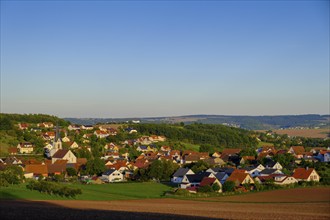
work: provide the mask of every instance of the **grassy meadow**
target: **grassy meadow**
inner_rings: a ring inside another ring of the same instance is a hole
[[[168,186],[160,183],[146,182],[144,183],[119,183],[96,185],[68,184],[68,186],[79,188],[82,190],[82,194],[77,196],[75,199],[78,200],[120,200],[139,199],[150,198],[160,198],[167,191],[172,188]],[[0,199],[11,199],[34,200],[67,200],[59,196],[44,194],[37,191],[32,191],[26,188],[26,184],[22,184],[18,185],[12,185],[8,187],[0,187]]]

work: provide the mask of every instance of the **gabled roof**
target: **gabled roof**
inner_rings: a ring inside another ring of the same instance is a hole
[[[304,154],[305,150],[303,146],[293,146],[291,147],[295,154],[297,155]]]
[[[211,186],[216,180],[216,178],[206,177],[204,177],[201,182],[200,185],[201,186],[207,186],[207,185]]]
[[[179,168],[173,175],[173,177],[184,177],[182,176],[186,175],[186,173],[191,169],[187,168]]]
[[[257,168],[259,165],[256,165],[252,166],[248,166],[242,169],[249,171],[251,171]]]
[[[311,174],[314,170],[313,168],[307,168],[309,169],[302,168],[299,168],[295,169],[293,174],[292,176],[297,179],[308,179]]]
[[[186,175],[187,178],[190,183],[197,183],[201,182],[204,177],[208,177],[211,173],[205,172],[201,172],[203,173],[195,174],[190,174]]]
[[[242,183],[245,179],[246,177],[250,175],[251,174],[240,172],[236,172],[236,171],[234,172],[230,175],[226,181],[230,181],[234,182],[239,181],[237,182]]]
[[[200,160],[200,156],[199,155],[191,154],[190,155],[186,155],[184,159],[186,160],[184,161],[196,161]]]
[[[276,169],[267,169],[267,168],[263,170],[259,173],[262,174],[272,174],[278,170]]]
[[[29,164],[25,166],[25,172],[29,173],[40,174],[48,174],[48,170],[47,165],[35,164]]]
[[[62,173],[66,171],[66,163],[61,163],[59,164],[49,164],[47,165],[48,173]]]
[[[106,171],[101,175],[107,175],[108,176],[115,172],[117,170],[113,169],[110,169]]]
[[[63,158],[69,151],[70,150],[61,149],[57,151],[53,156],[53,158]]]
[[[267,158],[265,163],[265,167],[269,166],[267,167],[272,167],[278,162],[276,162],[269,158]]]
[[[236,149],[232,148],[234,149],[227,148],[223,150],[222,153],[221,158],[223,154],[230,155],[239,154],[241,151],[241,149]]]
[[[220,182],[227,174],[223,172],[218,172],[220,173],[216,173],[215,176]]]

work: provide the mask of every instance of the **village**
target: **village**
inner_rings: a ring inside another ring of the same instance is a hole
[[[179,189],[194,193],[205,191],[219,192],[228,191],[241,191],[245,192],[256,189],[261,185],[291,186],[303,182],[319,182],[322,177],[314,168],[305,165],[309,163],[328,163],[330,159],[330,148],[314,148],[307,152],[303,146],[291,146],[288,150],[276,149],[272,146],[265,146],[257,148],[254,155],[241,155],[242,149],[236,148],[227,148],[220,152],[209,153],[190,150],[176,150],[169,146],[161,144],[167,140],[166,136],[152,135],[139,135],[136,129],[130,127],[124,128],[115,128],[102,125],[98,126],[84,125],[70,125],[64,128],[60,128],[49,121],[33,125],[21,122],[17,126],[22,132],[38,132],[44,141],[44,154],[42,159],[34,158],[35,147],[32,143],[24,142],[8,149],[9,156],[0,159],[0,170],[5,170],[7,166],[14,165],[22,168],[25,179],[46,179],[51,180],[60,175],[64,181],[75,175],[82,183],[89,184],[98,184],[120,182],[148,180],[157,181],[170,181],[173,186]],[[102,154],[97,158],[101,163],[101,172],[86,172],[86,167],[90,158],[79,157],[79,151],[92,153],[91,145],[94,137],[98,140],[117,135],[122,132],[135,135],[136,139],[126,140],[119,144],[111,142],[104,145],[101,150]],[[145,171],[164,161],[170,166],[167,176],[151,175],[146,178],[141,178],[141,170]],[[287,158],[292,158],[291,163],[282,164],[278,158]],[[83,137],[80,146],[76,141],[77,134]],[[129,152],[135,152],[136,158],[132,157]],[[291,173],[288,169],[288,166],[293,168]]]

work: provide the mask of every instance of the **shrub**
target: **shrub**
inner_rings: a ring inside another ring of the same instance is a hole
[[[226,181],[223,185],[222,189],[223,189],[224,192],[233,192],[235,188],[235,183],[232,181]]]
[[[75,198],[76,195],[82,194],[82,190],[80,189],[71,188],[67,186],[63,186],[60,184],[52,182],[42,181],[30,181],[26,186],[28,189],[32,190],[36,190],[40,192],[41,193],[46,193],[50,195],[58,195],[62,197],[70,197]]]
[[[213,192],[213,190],[211,186],[207,185],[203,186],[198,188],[198,192],[208,193],[209,192]]]

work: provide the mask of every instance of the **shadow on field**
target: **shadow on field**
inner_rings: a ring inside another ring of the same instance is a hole
[[[75,219],[80,220],[84,219],[93,220],[97,219],[136,220],[142,220],[146,219],[151,220],[155,219],[160,220],[178,220],[176,219],[185,220],[201,220],[212,219],[210,218],[189,216],[154,213],[132,212],[118,211],[114,211],[87,209],[76,209],[68,208],[52,204],[45,202],[38,201],[16,200],[0,200],[0,215],[2,220],[7,219],[21,219],[19,220],[28,219],[48,219],[46,220],[55,219]]]

